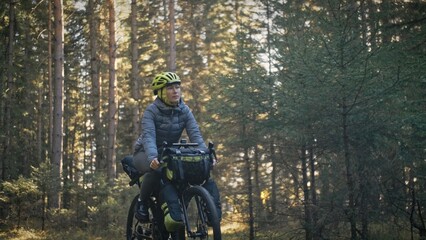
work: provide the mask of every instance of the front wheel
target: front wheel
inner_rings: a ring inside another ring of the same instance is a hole
[[[184,194],[184,198],[186,209],[186,217],[185,222],[187,230],[187,236],[191,239],[206,239],[221,240],[220,219],[219,221],[217,210],[212,197],[208,191],[204,188],[200,186],[193,186],[186,190]]]

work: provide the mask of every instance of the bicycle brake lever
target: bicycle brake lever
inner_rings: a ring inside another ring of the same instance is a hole
[[[217,164],[219,162],[217,157],[216,154],[214,147],[214,143],[210,141],[209,140],[208,148],[210,153],[214,155],[213,156],[216,161]]]
[[[163,158],[165,150],[166,149],[168,144],[167,141],[163,141],[162,146],[162,150],[160,156],[160,158],[158,160],[160,164],[163,164],[164,163]]]

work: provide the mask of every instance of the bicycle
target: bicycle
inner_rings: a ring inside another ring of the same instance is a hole
[[[163,177],[167,178],[178,190],[179,202],[182,210],[183,222],[184,227],[176,232],[169,234],[166,230],[164,224],[164,218],[158,198],[158,194],[153,194],[148,203],[150,218],[149,222],[145,223],[140,222],[135,216],[139,194],[136,195],[131,204],[128,213],[126,229],[126,236],[128,240],[139,239],[152,239],[156,240],[179,239],[208,239],[221,240],[221,235],[220,222],[214,202],[209,192],[200,185],[209,179],[209,175],[213,161],[216,159],[216,155],[213,143],[209,143],[208,150],[208,154],[196,148],[199,145],[192,143],[187,143],[184,140],[179,143],[173,143],[170,147],[164,142],[162,150],[160,160],[163,170]],[[137,184],[140,188],[140,175],[133,166],[123,164],[122,160],[123,167],[131,179],[129,185]],[[205,172],[204,176],[200,172]]]

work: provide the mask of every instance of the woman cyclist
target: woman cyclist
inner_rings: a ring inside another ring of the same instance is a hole
[[[135,151],[133,157],[134,164],[139,171],[144,174],[144,178],[141,187],[139,206],[136,216],[140,221],[149,221],[148,209],[146,203],[152,193],[163,188],[161,192],[161,200],[164,201],[163,209],[165,214],[165,221],[166,229],[171,232],[175,230],[176,226],[182,225],[181,210],[179,205],[177,193],[170,184],[161,185],[161,175],[158,151],[164,141],[171,143],[179,142],[183,132],[185,130],[191,143],[197,143],[199,148],[207,150],[206,146],[195,118],[188,106],[184,103],[181,97],[181,81],[178,75],[172,72],[162,72],[153,79],[151,87],[156,98],[146,109],[142,118],[142,131],[135,144]],[[213,198],[218,211],[219,218],[221,218],[221,208],[219,192],[216,183],[211,179],[202,185],[209,191]]]

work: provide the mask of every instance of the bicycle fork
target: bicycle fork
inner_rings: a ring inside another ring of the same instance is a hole
[[[203,209],[202,204],[199,198],[195,196],[194,198],[195,198],[196,205],[198,217],[199,217],[201,222],[197,223],[196,229],[194,232],[192,229],[189,221],[187,209],[187,204],[188,206],[190,202],[186,203],[184,198],[184,194],[180,194],[180,200],[182,208],[183,217],[184,223],[187,231],[187,236],[194,239],[198,237],[203,237],[207,236],[207,227],[202,225],[206,223],[206,219],[204,214],[203,213]]]

